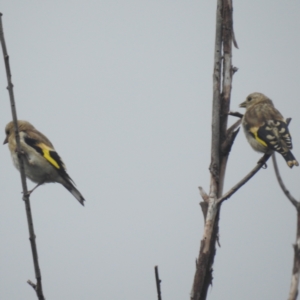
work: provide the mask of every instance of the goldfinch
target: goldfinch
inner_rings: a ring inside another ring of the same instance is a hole
[[[260,152],[271,154],[275,151],[281,154],[286,161],[288,165],[291,169],[294,165],[299,167],[299,164],[291,152],[292,146],[292,141],[286,121],[278,110],[274,106],[272,101],[262,93],[253,93],[248,96],[244,102],[240,104],[240,107],[247,108],[242,120],[242,123],[246,137],[253,149]]]
[[[51,182],[56,182],[62,184],[83,206],[85,200],[79,191],[75,187],[73,181],[67,173],[65,166],[62,160],[47,137],[37,130],[36,130],[34,126],[28,122],[19,120],[18,124],[21,148],[21,153],[24,158],[25,173],[28,178],[38,184],[31,192],[40,185]],[[6,125],[5,130],[6,137],[3,144],[8,144],[15,167],[19,170],[19,165],[16,142],[15,136],[14,123],[11,122]]]

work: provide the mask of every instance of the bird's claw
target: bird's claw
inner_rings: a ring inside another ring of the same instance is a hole
[[[25,194],[23,190],[21,193],[26,197],[30,197],[30,196],[33,191],[34,190],[29,190],[31,191],[27,191]]]
[[[267,163],[265,161],[264,157],[260,159],[257,163],[258,164],[262,164],[262,168],[265,169],[267,169]]]
[[[25,154],[24,150],[20,149],[20,151],[17,147],[15,150],[15,154],[16,153],[19,155],[25,155]]]

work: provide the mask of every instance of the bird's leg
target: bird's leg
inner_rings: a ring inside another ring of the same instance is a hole
[[[266,153],[257,163],[258,164],[262,164],[262,168],[265,169],[267,169],[267,165],[266,160],[268,160],[268,159],[272,153],[268,154],[270,153]]]
[[[27,192],[27,196],[30,196],[33,191],[41,185],[45,183],[45,181],[41,181],[43,182],[38,183],[33,189]]]

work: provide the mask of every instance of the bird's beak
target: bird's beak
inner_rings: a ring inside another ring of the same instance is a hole
[[[6,136],[5,141],[4,139],[3,145],[8,143],[8,136]]]
[[[246,107],[246,101],[245,101],[239,105],[239,107],[244,108]]]

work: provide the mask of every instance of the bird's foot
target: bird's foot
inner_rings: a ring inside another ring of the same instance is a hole
[[[30,196],[33,191],[34,190],[29,190],[31,191],[27,191],[27,193],[24,193],[24,191],[20,192],[26,197],[30,197]]]
[[[25,155],[25,153],[23,149],[20,149],[20,151],[17,147],[15,150],[15,154],[16,153],[19,155]]]
[[[25,195],[24,192],[22,192],[24,195],[25,196],[29,197],[34,190],[41,185],[44,184],[44,181],[39,183],[31,190],[27,191],[27,192]]]
[[[257,163],[258,164],[262,164],[262,168],[265,169],[267,169],[267,162],[266,164],[265,160],[263,156]]]

